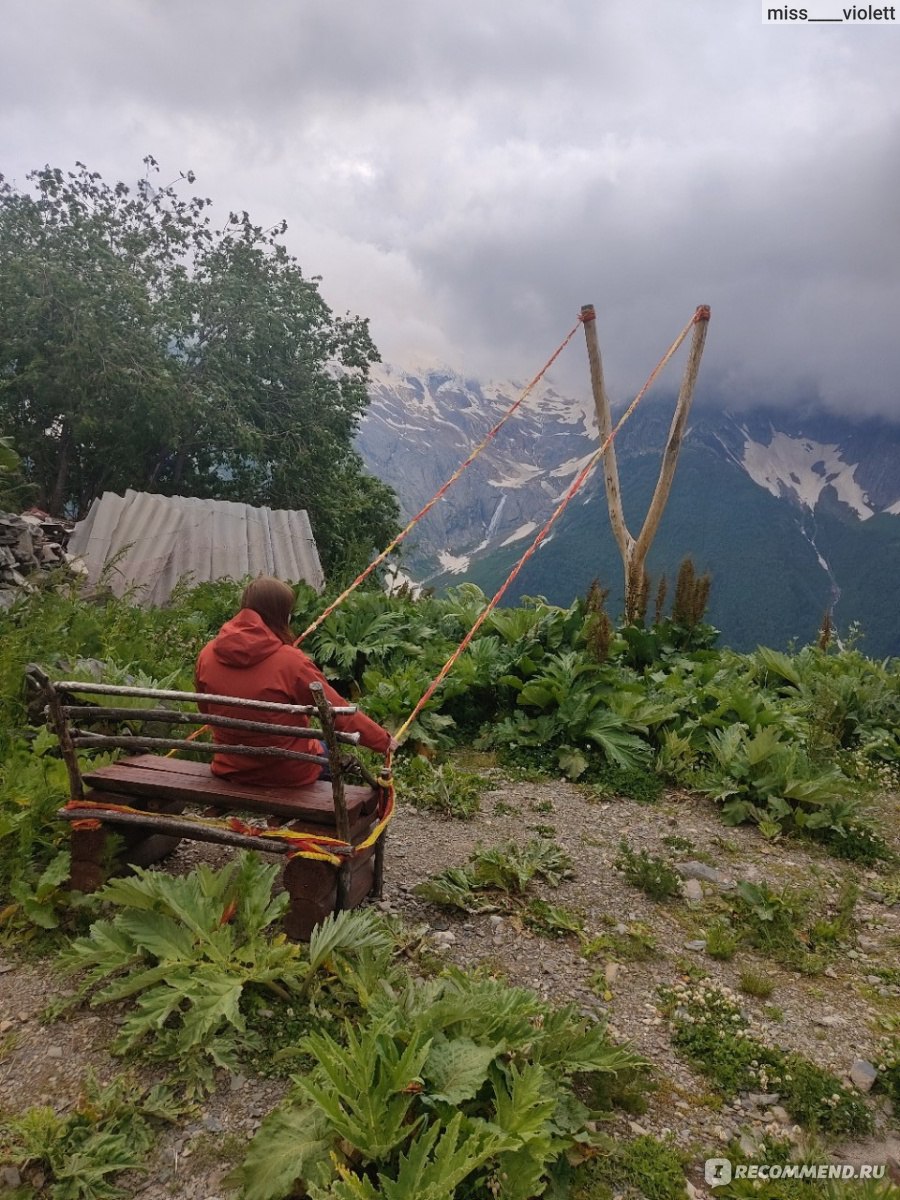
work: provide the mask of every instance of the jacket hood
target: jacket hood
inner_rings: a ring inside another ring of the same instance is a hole
[[[283,642],[265,623],[259,614],[251,609],[242,609],[235,617],[225,623],[210,647],[215,658],[224,665],[241,668],[252,667],[262,662],[284,646]]]

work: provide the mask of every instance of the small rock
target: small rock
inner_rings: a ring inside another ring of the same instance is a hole
[[[683,883],[683,894],[686,899],[690,901],[699,901],[703,899],[703,888],[698,879],[690,878]]]
[[[498,929],[502,927],[504,923],[504,917],[498,914],[491,914],[489,917],[489,923],[494,929]]]
[[[47,1057],[53,1059],[63,1059],[63,1049],[58,1046],[50,1046],[47,1050]]]
[[[648,1132],[646,1128],[636,1121],[629,1121],[629,1130],[636,1136],[646,1136]]]
[[[866,982],[872,985],[877,986],[882,984],[881,976],[873,975],[866,975]]]
[[[684,943],[684,948],[691,951],[701,952],[706,949],[706,943],[705,939],[698,939],[696,940],[692,940]]]
[[[734,887],[733,881],[721,872],[716,869],[698,861],[691,860],[680,864],[676,864],[676,871],[685,879],[703,880],[724,889]]]
[[[787,1124],[790,1119],[788,1112],[782,1107],[777,1105],[772,1107],[771,1112],[773,1118],[783,1124]]]
[[[216,1133],[220,1133],[224,1131],[225,1127],[221,1121],[216,1116],[206,1116],[202,1122],[202,1128],[209,1132]]]
[[[7,1019],[0,1022],[0,1034],[4,1034],[14,1027],[14,1021]]]
[[[739,1147],[742,1154],[749,1159],[754,1159],[758,1154],[759,1148],[757,1142],[744,1132],[739,1139]]]
[[[870,1091],[877,1077],[877,1070],[870,1062],[858,1058],[851,1066],[849,1074],[851,1080],[860,1091],[866,1093]]]
[[[620,965],[614,962],[609,962],[605,965],[604,972],[604,977],[607,984],[613,984],[616,980],[620,972]]]
[[[845,1023],[842,1018],[836,1014],[827,1014],[823,1016],[815,1018],[815,1024],[825,1028],[836,1028],[841,1026]]]
[[[731,1133],[721,1125],[718,1125],[713,1128],[713,1136],[719,1141],[727,1143],[731,1140]]]
[[[833,979],[837,979],[838,975],[837,971],[831,966],[829,966],[824,969],[823,974],[827,977]]]
[[[780,1094],[776,1093],[748,1093],[747,1099],[749,1103],[757,1107],[768,1107],[777,1103],[780,1098]]]
[[[7,1166],[0,1169],[0,1182],[10,1188],[17,1188],[21,1186],[21,1177],[19,1172],[15,1167]]]
[[[240,1074],[235,1074],[230,1076],[229,1083],[229,1088],[231,1092],[236,1092],[242,1090],[247,1082],[245,1077]]]

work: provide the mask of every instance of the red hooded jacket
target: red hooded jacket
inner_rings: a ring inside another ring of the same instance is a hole
[[[271,702],[308,705],[314,703],[309,684],[316,682],[323,684],[325,697],[331,705],[344,706],[347,702],[327,683],[315,664],[298,648],[284,643],[253,609],[242,609],[200,653],[196,666],[196,691]],[[210,767],[214,775],[263,786],[301,786],[314,782],[322,772],[319,764],[289,759],[268,759],[217,752]],[[269,745],[290,750],[321,753],[321,744],[311,739],[213,727],[214,740],[220,745]],[[381,753],[387,752],[391,735],[360,711],[353,715],[335,717],[336,727],[345,732],[359,732],[362,745]],[[266,713],[226,705],[199,704],[203,713],[281,724],[308,727],[309,720],[301,715]]]

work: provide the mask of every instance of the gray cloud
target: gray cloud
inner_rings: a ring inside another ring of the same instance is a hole
[[[290,245],[308,272],[324,275],[323,294],[336,309],[365,313],[385,357],[398,362],[445,360],[470,375],[528,377],[569,328],[582,302],[597,303],[609,379],[621,394],[634,389],[699,302],[713,305],[704,381],[731,404],[755,395],[774,400],[816,387],[827,403],[899,411],[900,209],[900,96],[895,85],[897,27],[762,27],[756,1],[676,0],[665,5],[601,5],[585,0],[488,0],[455,7],[411,1],[264,0],[250,7],[232,0],[80,0],[10,0],[0,55],[0,171],[22,183],[28,168],[83,159],[110,178],[135,178],[146,151],[160,159],[166,179],[191,166],[217,209],[246,208],[261,222],[288,217]],[[582,354],[569,350],[556,375],[566,386],[586,386]]]

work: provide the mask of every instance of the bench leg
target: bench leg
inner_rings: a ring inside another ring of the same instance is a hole
[[[288,860],[284,872],[284,886],[290,897],[290,904],[284,918],[285,931],[292,940],[308,941],[313,928],[335,910],[336,873],[333,867],[326,863],[311,861],[298,857]]]
[[[284,868],[283,884],[290,897],[290,904],[284,918],[285,932],[294,940],[307,941],[314,927],[329,915],[342,910],[338,905],[338,888],[341,873],[328,863],[313,861],[299,857],[289,859]],[[357,908],[372,891],[375,856],[372,848],[346,866],[346,895],[343,907],[349,909]]]
[[[70,874],[70,888],[87,894],[98,890],[106,881],[106,866],[107,830],[98,822],[98,828],[72,828],[70,840],[71,859]]]

